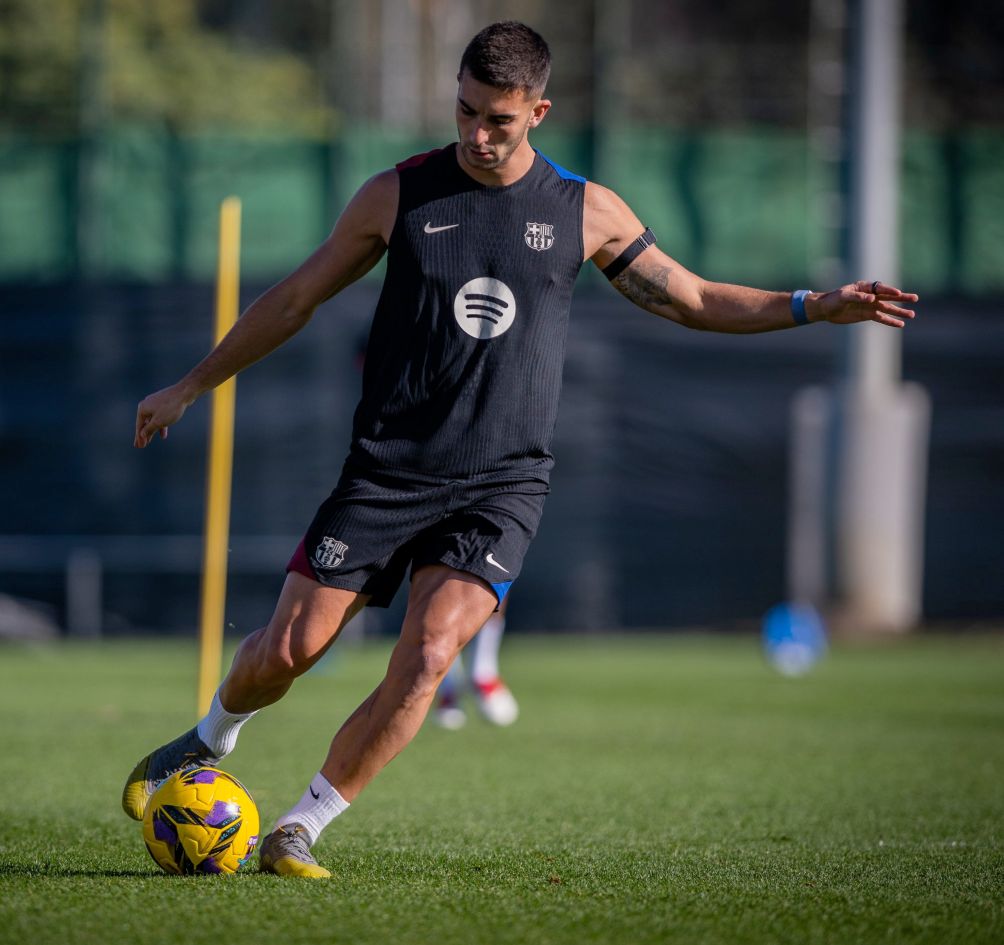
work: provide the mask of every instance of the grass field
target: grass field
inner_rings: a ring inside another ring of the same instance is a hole
[[[118,809],[121,783],[137,758],[194,721],[194,645],[160,641],[0,649],[0,824],[0,942],[5,943],[417,943],[933,943],[1004,942],[1004,637],[990,636],[837,648],[811,676],[791,681],[767,670],[752,638],[513,638],[506,643],[506,667],[524,713],[512,730],[493,730],[474,719],[458,734],[426,727],[413,744],[323,836],[315,851],[335,879],[310,883],[251,873],[230,877],[167,877],[148,858],[137,826]],[[342,646],[278,705],[247,724],[237,751],[223,764],[249,786],[267,823],[298,797],[323,757],[332,729],[377,681],[387,657],[386,645]]]

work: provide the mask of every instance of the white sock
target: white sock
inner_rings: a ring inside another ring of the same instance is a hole
[[[290,823],[297,823],[302,825],[308,833],[310,845],[314,844],[323,829],[337,816],[347,809],[350,805],[319,771],[312,780],[307,790],[296,805],[278,819],[273,830]]]
[[[218,761],[229,754],[235,747],[240,727],[256,713],[234,714],[225,710],[220,701],[219,691],[214,695],[208,714],[198,723],[197,730],[199,738],[211,749]]]
[[[492,613],[476,636],[472,644],[472,653],[470,674],[473,681],[482,684],[491,682],[500,676],[498,663],[499,651],[505,626],[505,617],[499,613]]]

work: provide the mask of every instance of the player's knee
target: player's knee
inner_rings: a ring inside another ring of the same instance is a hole
[[[404,646],[400,660],[396,661],[399,681],[410,698],[425,699],[433,694],[448,671],[456,655],[457,649],[449,640],[438,635],[423,637],[417,645]]]
[[[263,633],[254,649],[252,660],[252,671],[258,685],[267,687],[291,681],[308,670],[314,661],[310,659],[294,645],[292,636],[289,632],[282,633],[274,632],[273,628],[269,628],[269,632]]]
[[[436,637],[438,638],[423,640],[420,651],[420,675],[436,687],[449,670],[457,654],[458,650],[452,640]]]

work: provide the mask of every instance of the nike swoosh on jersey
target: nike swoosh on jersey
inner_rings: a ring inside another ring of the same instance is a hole
[[[430,221],[425,224],[424,233],[431,234],[458,227],[461,224],[453,224],[433,227]]]
[[[510,572],[495,560],[493,553],[488,553],[485,560],[491,565],[498,568],[504,572],[508,574]]]

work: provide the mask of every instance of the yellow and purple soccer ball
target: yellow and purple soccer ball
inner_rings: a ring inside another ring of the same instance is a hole
[[[161,868],[172,875],[236,873],[251,857],[258,842],[260,822],[256,806],[250,794],[238,780],[224,771],[210,767],[199,767],[176,772],[159,785],[148,803],[143,820],[143,834],[148,851]]]

